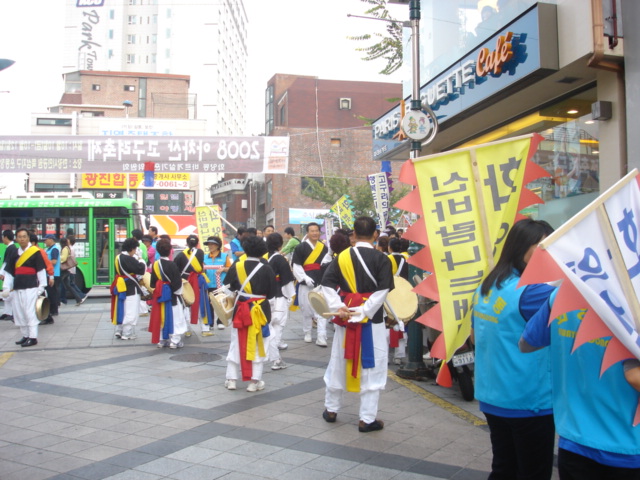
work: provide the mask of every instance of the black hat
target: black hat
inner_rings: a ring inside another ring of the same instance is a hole
[[[203,243],[206,245],[211,243],[221,246],[219,241],[216,237],[212,236],[211,236],[207,238],[207,240]]]

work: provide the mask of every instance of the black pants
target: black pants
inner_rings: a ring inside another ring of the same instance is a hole
[[[488,480],[549,480],[552,476],[555,429],[552,415],[536,417],[515,418],[501,417],[485,413],[489,427],[493,453],[492,470]]]
[[[640,468],[633,469],[609,466],[601,464],[591,459],[567,450],[559,449],[558,458],[558,463],[559,475],[561,480],[640,480]]]
[[[48,286],[48,283],[45,288],[47,296],[49,299],[50,311],[50,315],[58,315],[59,305],[59,285],[55,283],[53,287]],[[59,281],[59,277],[55,277]]]

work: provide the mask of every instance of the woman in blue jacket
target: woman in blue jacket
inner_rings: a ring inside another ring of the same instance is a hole
[[[500,259],[475,292],[472,321],[476,347],[475,392],[481,410],[486,416],[490,431],[493,455],[490,480],[549,479],[552,473],[554,437],[549,353],[543,350],[527,356],[519,351],[518,342],[527,322],[548,298],[554,288],[544,284],[538,284],[517,288],[520,277],[538,243],[553,231],[548,222],[526,219],[515,223],[508,234]]]

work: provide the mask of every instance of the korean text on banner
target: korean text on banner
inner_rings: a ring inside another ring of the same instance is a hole
[[[218,204],[211,206],[200,206],[196,207],[196,220],[198,233],[202,244],[209,236],[217,236],[222,238],[222,224],[219,211],[220,211]]]
[[[345,226],[348,228],[353,228],[354,221],[354,217],[352,209],[351,202],[348,195],[345,194],[329,209],[333,212],[338,216],[341,226]]]
[[[371,189],[374,203],[374,207],[377,214],[381,231],[384,230],[388,223],[390,202],[390,194],[387,174],[383,172],[370,175],[367,176]]]
[[[439,306],[417,320],[442,331],[434,356],[448,361],[469,336],[471,325],[471,306],[474,292],[488,270],[494,266],[494,258],[500,255],[507,233],[518,217],[518,212],[525,206],[522,202],[542,203],[536,195],[522,195],[524,189],[525,171],[532,162],[528,162],[537,147],[541,136],[525,136],[466,149],[414,159],[412,164],[415,183],[418,188],[420,207],[410,208],[409,202],[401,202],[403,208],[422,214],[422,218],[409,229],[406,235],[411,239],[423,239],[427,246],[423,253],[409,262],[433,273],[417,290],[439,301]],[[538,179],[544,173],[534,172]],[[442,384],[449,385],[450,381],[444,380]],[[425,229],[421,233],[414,229]],[[529,182],[533,174],[527,176]]]

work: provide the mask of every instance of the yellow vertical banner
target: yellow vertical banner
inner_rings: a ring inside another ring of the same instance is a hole
[[[212,206],[200,206],[196,207],[196,223],[201,244],[209,237],[212,236],[219,236],[222,240],[222,224],[220,216],[220,210],[218,205],[214,205]],[[207,251],[206,245],[202,247]]]
[[[529,136],[501,142],[414,159],[413,163],[424,221],[418,225],[424,225],[430,254],[429,269],[434,275],[438,295],[445,351],[442,358],[448,361],[469,336],[471,325],[471,305],[474,292],[501,252],[507,234],[522,206],[521,197],[527,164],[539,140]]]
[[[345,194],[329,209],[339,217],[342,226],[346,226],[348,228],[353,228],[354,218],[351,203],[349,196]]]

